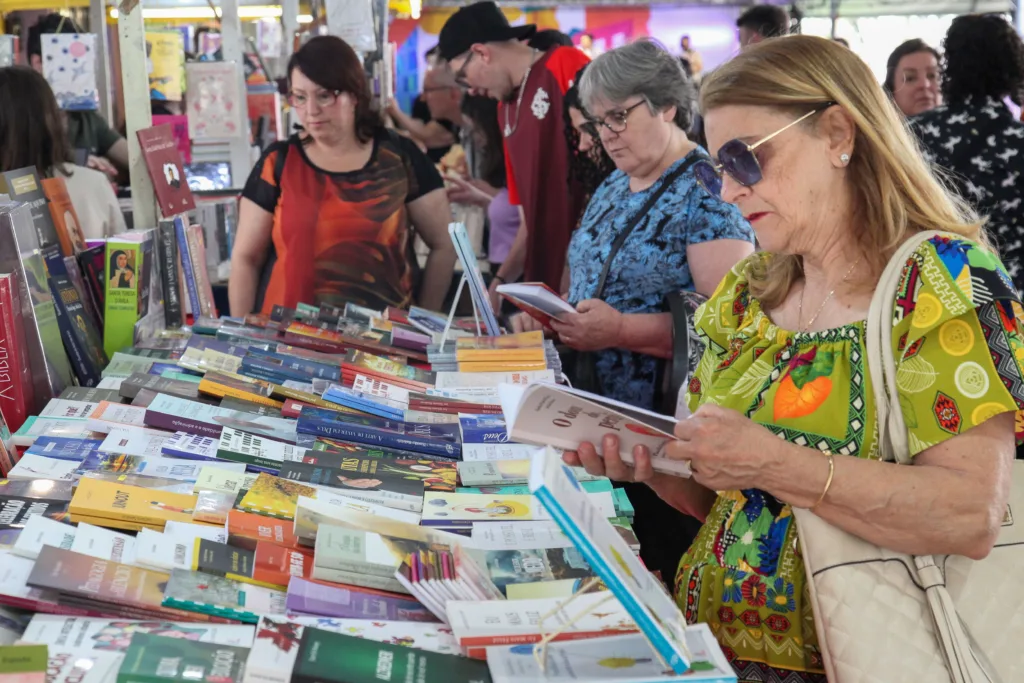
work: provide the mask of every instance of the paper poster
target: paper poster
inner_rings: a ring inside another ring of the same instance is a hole
[[[99,99],[96,77],[95,34],[45,34],[41,40],[43,70],[43,74],[51,86],[59,106],[65,110],[79,111],[84,110],[95,110],[99,108]]]
[[[17,37],[13,35],[0,35],[0,68],[11,66],[15,64],[15,57],[17,53],[16,44]]]
[[[340,37],[346,42],[357,52],[368,52],[376,50],[377,46],[374,24],[372,0],[326,0],[326,14],[329,33]]]
[[[283,29],[282,25],[278,19],[264,19],[256,23],[256,38],[257,49],[260,55],[267,57],[281,57],[284,39]]]
[[[189,135],[194,140],[236,138],[245,131],[244,117],[246,104],[240,92],[240,77],[238,64],[232,62],[195,62],[187,65],[187,111]]]
[[[182,34],[177,31],[162,31],[160,32],[146,32],[145,37],[151,99],[171,101],[180,101],[183,95],[184,67],[184,46]]]

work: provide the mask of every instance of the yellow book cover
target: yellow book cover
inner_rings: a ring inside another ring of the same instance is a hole
[[[257,404],[277,408],[283,407],[284,403],[280,401],[251,392],[236,386],[232,386],[213,381],[203,378],[200,382],[198,388],[200,392],[220,398],[231,397]]]
[[[115,521],[137,523],[161,529],[167,521],[191,522],[196,503],[196,496],[126,485],[90,478],[82,478],[73,496],[69,508],[72,517],[92,517]]]
[[[146,52],[151,99],[181,101],[184,89],[185,66],[183,34],[178,31],[146,31],[145,36]]]
[[[491,336],[465,337],[457,339],[456,346],[457,350],[482,350],[543,348],[544,337],[542,331],[533,331],[509,335]]]
[[[476,361],[464,362],[460,361],[458,364],[459,372],[475,373],[482,372],[513,372],[534,371],[547,370],[546,360],[537,362],[533,361]]]
[[[469,361],[475,362],[510,363],[519,364],[527,362],[546,364],[546,356],[543,346],[533,348],[491,349],[456,349],[456,359],[461,363]]]
[[[267,516],[290,520],[294,519],[298,498],[302,496],[315,498],[317,494],[317,489],[297,482],[263,473],[261,473],[249,490],[238,504],[239,509]]]
[[[371,318],[370,323],[371,329],[382,332],[391,332],[393,329],[393,325],[392,321],[387,320],[380,318]]]
[[[101,527],[123,531],[139,532],[144,528],[159,532],[164,532],[164,525],[152,525],[122,520],[84,515],[71,515],[70,522],[74,524],[79,524],[86,523]]]

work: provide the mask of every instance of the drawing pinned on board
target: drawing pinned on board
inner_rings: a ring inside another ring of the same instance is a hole
[[[225,139],[235,138],[244,132],[245,106],[240,87],[242,77],[237,64],[233,62],[195,62],[187,65],[187,113],[190,137],[194,140]]]
[[[41,44],[44,76],[50,84],[59,105],[62,109],[76,111],[99,109],[99,99],[95,68],[95,34],[55,34],[46,36]]]

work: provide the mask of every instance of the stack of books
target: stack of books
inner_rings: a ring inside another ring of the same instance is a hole
[[[609,431],[652,448],[660,470],[686,474],[663,455],[672,421],[554,384],[559,369],[544,340],[531,334],[502,341],[465,334],[457,336],[454,365],[436,355],[435,319],[424,312],[303,306],[242,319],[199,317],[189,329],[167,330],[111,349],[95,387],[69,386],[46,398],[50,375],[24,379],[46,399],[16,409],[0,402],[3,417],[26,414],[13,433],[0,425],[0,571],[0,656],[30,663],[42,645],[51,683],[162,680],[255,683],[298,681],[345,683],[386,680],[507,681],[575,680],[736,681],[709,630],[685,626],[680,611],[640,562],[629,499],[609,481],[562,465],[559,451]],[[543,640],[545,656],[532,656]]]

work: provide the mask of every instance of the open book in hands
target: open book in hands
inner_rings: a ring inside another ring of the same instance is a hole
[[[537,382],[525,386],[501,385],[498,389],[509,438],[513,441],[572,450],[576,450],[581,442],[592,442],[600,450],[601,441],[607,433],[619,437],[620,456],[627,463],[633,463],[632,451],[637,444],[647,446],[651,453],[652,466],[656,471],[688,478],[691,473],[686,462],[669,459],[665,452],[666,445],[675,440],[673,433],[677,419],[641,409],[590,393],[547,382]]]
[[[500,295],[507,299],[517,307],[547,327],[552,319],[557,319],[564,314],[576,312],[575,308],[559,296],[554,290],[542,283],[512,283],[497,286],[496,290]]]

